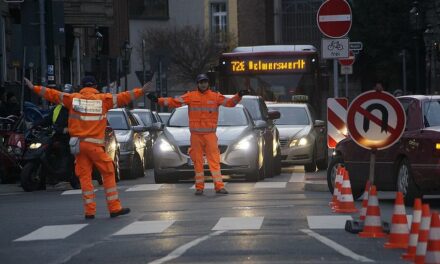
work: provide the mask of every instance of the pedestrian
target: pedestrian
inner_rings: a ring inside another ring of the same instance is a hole
[[[20,105],[16,96],[13,92],[8,92],[6,96],[7,100],[6,104],[7,108],[7,116],[12,116],[10,115],[16,116],[20,116],[21,114]]]
[[[111,218],[130,213],[130,208],[123,208],[119,199],[116,185],[114,168],[112,160],[106,153],[104,149],[104,143],[105,131],[107,124],[106,114],[110,109],[126,105],[137,98],[143,96],[144,93],[150,89],[151,83],[146,83],[142,89],[136,88],[131,91],[114,94],[103,94],[98,91],[96,81],[93,76],[85,76],[82,80],[82,89],[77,93],[69,94],[41,86],[34,86],[29,80],[25,78],[25,82],[30,89],[47,100],[57,104],[61,104],[69,110],[68,125],[68,131],[70,135],[70,145],[71,151],[75,156],[75,171],[80,181],[84,203],[85,215],[85,219],[94,219],[96,212],[96,204],[95,200],[94,187],[92,183],[92,170],[94,165],[102,175],[108,210]]]
[[[169,97],[165,98],[158,98],[151,92],[147,96],[151,101],[157,103],[162,106],[167,106],[173,108],[179,107],[183,105],[188,105],[189,127],[191,135],[190,140],[191,144],[189,154],[194,164],[196,195],[202,195],[204,190],[204,155],[206,156],[214,184],[216,193],[223,194],[227,194],[222,178],[220,166],[220,155],[218,147],[216,132],[219,106],[233,107],[240,101],[242,96],[250,92],[247,90],[242,90],[230,99],[225,98],[222,94],[212,91],[209,87],[209,77],[205,74],[199,74],[196,79],[197,88],[181,96],[174,98]]]
[[[2,90],[0,92],[0,117],[6,117],[7,115],[7,98],[6,91]]]

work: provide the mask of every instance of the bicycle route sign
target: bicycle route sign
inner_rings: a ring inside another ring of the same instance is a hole
[[[352,22],[352,13],[351,8],[346,0],[326,0],[320,7],[318,11],[316,16],[318,27],[322,33],[326,36],[330,38],[341,38],[348,34],[351,28]]]
[[[330,39],[322,38],[321,46],[321,50],[322,58],[325,59],[329,59],[348,58],[349,56],[349,39],[347,38],[335,39]]]
[[[361,94],[352,101],[347,113],[347,127],[351,138],[360,146],[367,149],[375,149],[379,150],[388,148],[398,141],[404,132],[406,121],[406,116],[402,105],[394,96],[387,92],[368,91]]]

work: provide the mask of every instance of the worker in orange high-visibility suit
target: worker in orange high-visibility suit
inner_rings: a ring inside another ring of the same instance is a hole
[[[130,213],[130,208],[122,208],[118,195],[115,179],[114,167],[112,159],[107,154],[104,149],[104,143],[105,131],[107,124],[106,114],[110,109],[123,106],[128,104],[133,100],[141,96],[150,89],[151,83],[146,83],[142,89],[136,88],[134,90],[113,95],[111,94],[102,94],[98,92],[95,78],[91,76],[85,76],[82,81],[82,88],[79,93],[68,94],[41,86],[34,86],[29,80],[25,78],[25,82],[29,88],[47,100],[57,104],[61,104],[69,110],[68,123],[68,131],[71,137],[70,145],[75,155],[75,171],[80,181],[84,203],[85,213],[85,219],[94,219],[96,212],[96,204],[95,200],[94,187],[92,183],[92,170],[94,165],[102,175],[108,209],[110,213],[110,217],[115,217]]]
[[[228,193],[224,187],[220,167],[220,155],[218,147],[216,132],[218,117],[219,106],[234,107],[241,99],[244,94],[248,94],[248,90],[242,90],[230,99],[225,98],[222,94],[213,91],[209,89],[209,80],[206,74],[201,74],[196,77],[197,89],[175,98],[158,98],[150,92],[147,96],[151,101],[156,102],[163,106],[167,106],[174,108],[184,105],[188,105],[189,127],[191,135],[190,139],[191,143],[189,154],[194,164],[196,195],[202,195],[204,188],[204,154],[206,156],[214,184],[216,193],[224,194]]]

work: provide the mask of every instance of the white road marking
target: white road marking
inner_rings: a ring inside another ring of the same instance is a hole
[[[290,182],[301,182],[301,183],[305,181],[305,173],[292,173],[291,177],[289,181]]]
[[[213,230],[241,230],[260,229],[263,221],[265,217],[222,217],[212,229]]]
[[[89,224],[72,224],[70,225],[60,225],[44,226],[32,232],[27,235],[22,237],[13,241],[22,241],[45,240],[50,240],[63,239],[77,232]]]
[[[257,182],[254,186],[254,188],[285,188],[287,183],[288,182]]]
[[[204,187],[205,191],[207,189],[213,189],[215,188],[214,183],[210,182],[211,183],[205,183],[205,189]],[[189,188],[191,189],[195,189],[195,185],[192,185],[193,186]],[[227,182],[224,182],[225,187],[227,184]]]
[[[352,220],[352,217],[349,215],[340,215],[336,216],[330,215],[322,215],[320,216],[307,216],[308,225],[310,229],[345,229],[345,226],[346,220]]]
[[[188,250],[191,248],[212,237],[217,236],[227,231],[217,231],[210,234],[196,239],[188,243],[183,245],[176,249],[166,256],[162,258],[153,261],[148,264],[161,264],[166,262],[177,258],[181,256]]]
[[[316,239],[322,243],[333,249],[339,253],[343,255],[353,259],[354,260],[362,262],[375,262],[375,261],[360,255],[359,255],[337,243],[308,229],[301,229],[300,231]]]
[[[340,22],[351,21],[351,15],[347,14],[344,14],[340,15],[323,15],[319,16],[319,22]]]
[[[126,191],[128,192],[137,191],[153,191],[158,190],[164,185],[162,184],[139,184],[141,185],[136,185],[127,189]]]
[[[134,222],[127,226],[123,228],[114,234],[112,234],[116,236],[121,235],[133,235],[146,234],[161,233],[171,226],[175,221],[173,220],[165,220],[163,221],[138,221]]]
[[[62,193],[60,194],[63,195],[75,195],[82,194],[82,190],[81,189],[78,189],[74,190],[69,190],[65,191]],[[94,192],[96,192],[99,190],[95,189]]]

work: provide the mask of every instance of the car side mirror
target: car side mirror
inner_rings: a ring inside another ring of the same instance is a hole
[[[278,111],[269,111],[268,114],[268,118],[271,120],[279,119],[280,117],[280,112]]]
[[[321,120],[315,120],[314,126],[317,127],[321,127],[325,126],[325,121]]]
[[[163,124],[159,122],[157,122],[153,124],[153,126],[154,130],[158,131],[163,130]]]
[[[258,129],[264,128],[268,127],[268,125],[266,121],[261,120],[257,120],[253,122],[255,123],[254,127]]]

